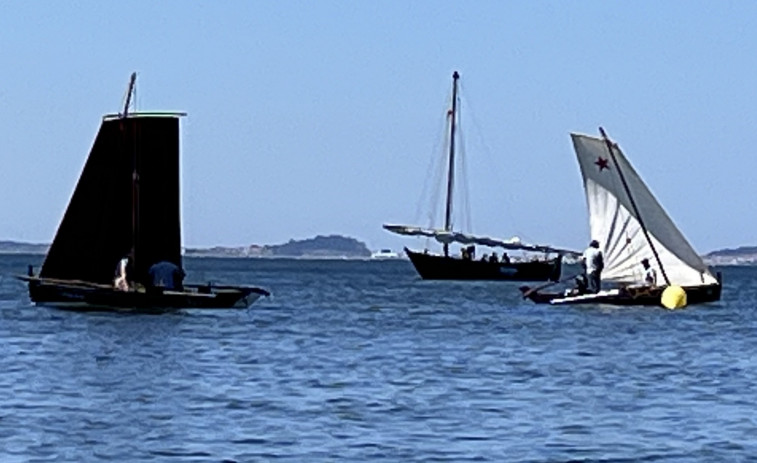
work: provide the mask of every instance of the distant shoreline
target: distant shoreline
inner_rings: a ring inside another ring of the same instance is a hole
[[[231,247],[227,246],[218,246],[203,248],[182,248],[182,257],[197,258],[267,259],[337,260],[371,260],[372,253],[365,244],[355,239],[338,235],[320,236],[303,240],[293,240],[281,245],[256,245]],[[716,266],[738,265],[748,266],[757,264],[757,246],[744,246],[736,248],[728,248],[714,251],[702,256],[706,264]],[[29,243],[6,240],[0,242],[0,255],[47,255],[50,244]]]
[[[291,240],[279,245],[255,245],[230,247],[226,246],[217,246],[205,248],[183,247],[182,252],[183,257],[198,258],[260,258],[275,259],[279,258],[321,260],[336,259],[342,260],[347,259],[359,260],[364,259],[370,259],[373,253],[364,243],[352,238],[339,235],[318,236],[302,240]],[[12,241],[0,241],[0,254],[11,255],[25,254],[30,255],[47,255],[50,244],[29,243]]]

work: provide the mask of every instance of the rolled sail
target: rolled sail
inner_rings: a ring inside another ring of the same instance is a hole
[[[394,233],[407,236],[423,236],[433,238],[437,241],[443,244],[447,244],[456,243],[466,245],[478,245],[490,247],[497,247],[509,250],[517,250],[579,256],[579,252],[572,250],[543,245],[536,245],[521,242],[519,238],[515,237],[505,240],[438,229],[423,228],[414,226],[385,224],[383,228]]]

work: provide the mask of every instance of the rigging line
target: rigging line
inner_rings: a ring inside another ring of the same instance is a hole
[[[474,130],[474,141],[480,144],[483,155],[483,161],[492,167],[490,171],[499,170],[493,168],[503,161],[501,158],[494,159],[493,151],[483,135],[483,129],[476,116],[477,112],[473,104],[466,91],[460,91],[461,95],[468,110],[466,114],[470,121],[469,127],[472,126]],[[502,212],[506,219],[511,225],[517,223],[512,214],[513,192],[507,188],[502,188],[498,190],[504,195],[505,207],[501,208]],[[526,236],[522,231],[517,229],[513,231],[520,236]],[[496,207],[499,215],[500,208]],[[504,169],[505,174],[508,171]],[[495,184],[500,186],[500,183]]]
[[[446,173],[448,168],[446,161],[448,160],[448,153],[451,141],[451,135],[449,130],[449,109],[451,106],[448,98],[443,113],[443,123],[440,125],[443,135],[438,138],[442,140],[442,150],[437,151],[439,162],[437,166],[438,169],[434,178],[434,193],[429,210],[429,228],[433,228],[436,223],[437,206],[446,204],[441,201],[442,188],[445,186]],[[446,209],[443,206],[442,210]]]
[[[436,207],[437,201],[432,199],[434,190],[431,188],[438,188],[438,185],[441,181],[441,169],[443,156],[439,156],[440,149],[439,145],[443,143],[445,124],[446,119],[443,112],[441,112],[439,121],[437,124],[437,131],[435,137],[433,138],[434,142],[429,158],[426,170],[424,172],[424,179],[421,194],[416,205],[416,209],[413,223],[421,224],[425,222],[426,217],[432,209]]]
[[[617,145],[610,141],[603,128],[601,126],[599,129],[612,159],[629,200],[646,239],[660,268],[662,274],[668,286],[670,286],[670,282],[658,253],[648,233],[648,231],[626,181],[615,155],[614,149]]]
[[[470,195],[470,186],[468,176],[468,159],[463,128],[461,124],[458,134],[460,142],[459,146],[460,150],[459,162],[460,168],[460,190],[462,191],[461,198],[462,220],[464,222],[465,230],[473,232]]]
[[[434,224],[436,223],[436,215],[438,211],[438,205],[443,204],[441,200],[442,190],[444,186],[445,172],[447,167],[445,162],[446,158],[446,154],[438,158],[440,162],[436,163],[437,168],[434,177],[435,181],[433,183],[434,187],[433,191],[433,195],[431,199],[431,206],[429,209],[429,228],[434,228]],[[450,142],[448,133],[445,132],[443,145],[445,154]]]
[[[463,113],[461,109],[463,105],[463,98],[468,101],[464,96],[462,83],[458,81],[457,98],[457,113],[456,134],[459,138],[457,143],[459,151],[458,157],[459,159],[457,170],[458,169],[461,177],[458,189],[462,191],[458,196],[458,205],[460,206],[461,212],[458,216],[462,223],[462,228],[470,232],[473,230],[472,225],[472,220],[470,194],[470,185],[468,177],[468,165],[469,161],[466,150],[466,144],[464,134],[462,117]]]

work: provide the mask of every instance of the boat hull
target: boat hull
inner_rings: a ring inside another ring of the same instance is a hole
[[[560,277],[563,257],[559,256],[553,259],[524,262],[513,262],[509,263],[474,260],[466,260],[458,258],[412,251],[405,248],[406,253],[416,270],[423,279],[434,280],[493,280],[516,281],[557,281]]]
[[[70,310],[93,311],[130,311],[161,312],[182,309],[240,309],[247,308],[262,296],[269,296],[268,292],[260,288],[252,287],[197,285],[185,285],[184,291],[120,291],[106,285],[76,281],[54,280],[32,277],[18,277],[23,280],[28,281],[30,298],[35,304]]]
[[[563,293],[543,293],[536,291],[530,293],[530,288],[524,286],[520,289],[524,293],[524,297],[538,304],[566,305],[595,304],[626,306],[657,306],[662,307],[661,299],[665,287],[631,287],[601,291],[596,294],[586,294],[575,296],[567,296]],[[687,296],[687,305],[691,305],[715,302],[720,300],[722,288],[722,284],[712,284],[699,286],[683,287]]]

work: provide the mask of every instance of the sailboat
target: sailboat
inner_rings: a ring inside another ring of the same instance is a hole
[[[591,237],[599,242],[604,258],[605,267],[601,274],[603,284],[609,288],[594,294],[577,294],[570,290],[560,293],[545,293],[526,287],[520,288],[526,297],[538,303],[563,304],[578,304],[595,303],[619,305],[663,305],[663,296],[669,288],[683,289],[687,305],[718,301],[721,295],[721,275],[713,273],[696,252],[659,203],[634,169],[617,144],[611,141],[601,127],[601,137],[578,134],[570,134],[582,174],[589,212]],[[642,261],[646,260],[657,276],[657,284],[649,284],[644,278]]]
[[[179,156],[179,121],[184,113],[145,113],[129,112],[130,102],[135,88],[136,74],[131,74],[123,113],[104,116],[80,178],[38,275],[30,265],[27,274],[18,277],[27,282],[31,300],[37,304],[75,310],[109,310],[140,309],[154,311],[184,308],[246,308],[260,297],[269,295],[268,291],[257,287],[204,284],[170,285],[167,289],[151,287],[148,278],[151,267],[158,263],[170,265],[182,273]],[[130,277],[135,283],[131,288],[117,289],[114,284],[114,272],[120,260],[127,255],[131,256]]]
[[[458,97],[458,85],[459,73],[455,71],[453,77],[451,108],[447,113],[449,136],[446,188],[445,217],[442,229],[403,225],[387,224],[383,226],[387,231],[406,236],[422,236],[434,239],[443,245],[443,254],[433,254],[426,251],[413,251],[405,247],[405,252],[419,274],[423,279],[442,280],[493,280],[534,281],[559,280],[561,272],[563,255],[579,255],[574,251],[547,246],[523,243],[518,239],[499,239],[460,232],[453,229],[452,216],[453,194],[455,183],[455,166],[457,123],[459,110]],[[503,251],[503,259],[496,258],[476,259],[475,252],[476,245],[512,251],[522,251],[542,254],[546,257],[535,257],[529,260],[510,260]],[[452,256],[449,249],[451,244],[459,244],[462,248],[462,256]]]

